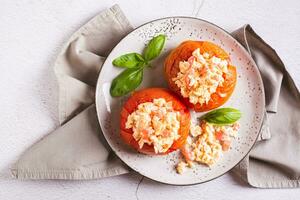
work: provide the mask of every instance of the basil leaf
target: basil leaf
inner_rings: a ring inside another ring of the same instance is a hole
[[[135,53],[127,53],[129,54],[125,54],[113,60],[112,64],[115,66],[119,67],[132,68],[139,67],[143,65],[144,65],[145,61],[141,54]]]
[[[241,113],[239,110],[232,108],[219,108],[221,109],[217,109],[210,112],[201,117],[201,119],[203,119],[209,123],[215,124],[218,125],[227,125],[231,124],[235,122],[241,118]]]
[[[165,42],[166,36],[161,34],[151,39],[146,48],[144,52],[144,57],[146,60],[147,61],[153,60],[154,58],[158,57],[162,50],[164,46]]]
[[[143,68],[141,67],[139,68],[130,68],[125,70],[121,73],[113,80],[110,88],[110,92],[111,96],[116,97],[125,95],[132,91],[138,87],[142,81],[143,77]]]

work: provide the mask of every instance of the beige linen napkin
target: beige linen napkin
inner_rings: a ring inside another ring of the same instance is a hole
[[[21,179],[94,179],[126,173],[130,170],[111,152],[102,135],[97,119],[94,101],[95,84],[104,58],[120,39],[133,29],[117,5],[102,12],[77,31],[66,44],[59,55],[55,64],[55,70],[59,83],[59,115],[62,126],[44,138],[24,153],[12,169],[13,177]],[[249,26],[245,26],[232,34],[247,48],[260,68],[266,89],[266,115],[260,138],[260,140],[250,154],[235,170],[240,175],[253,186],[260,187],[292,187],[299,186],[299,175],[300,171],[299,158],[300,151],[299,114],[299,93],[276,53],[255,34]]]
[[[94,179],[127,173],[129,170],[111,151],[102,135],[98,122],[94,102],[95,88],[98,75],[105,58],[116,44],[133,29],[117,4],[109,9],[103,11],[74,33],[64,46],[58,56],[54,67],[56,76],[59,83],[59,118],[61,126],[37,143],[24,153],[12,169],[13,176],[20,179]]]
[[[262,140],[258,141],[250,153],[234,170],[238,174],[251,185],[255,187],[267,188],[300,187],[300,99],[300,95],[299,91],[288,72],[287,72],[283,63],[275,51],[256,34],[248,24],[234,32],[232,34],[248,51],[256,63],[260,71],[264,84],[266,99],[266,107],[268,122],[265,122],[262,130],[271,133],[271,138],[268,140]]]

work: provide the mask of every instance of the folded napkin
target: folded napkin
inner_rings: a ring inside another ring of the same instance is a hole
[[[110,51],[118,42],[123,37],[133,29],[119,7],[116,5],[102,12],[73,34],[69,40],[64,46],[55,63],[55,71],[59,84],[59,111],[60,127],[27,150],[12,168],[12,173],[15,178],[22,179],[94,179],[126,173],[131,170],[113,154],[102,135],[98,122],[94,103],[95,87],[97,78],[104,60]],[[254,59],[259,67],[265,87],[266,97],[266,114],[259,140],[251,153],[233,170],[251,185],[257,187],[299,187],[300,167],[300,134],[299,129],[300,105],[299,92],[275,51],[256,35],[248,24],[233,33],[234,37],[242,43]]]
[[[96,82],[102,65],[106,57],[114,46],[126,35],[133,29],[124,15],[119,6],[115,5],[99,14],[73,34],[63,47],[55,63],[54,69],[59,85],[59,119],[61,126],[56,130],[48,135],[24,153],[12,169],[13,176],[20,179],[94,179],[122,174],[128,172],[129,168],[118,159],[110,149],[103,136],[98,121],[94,101]]]
[[[300,95],[299,91],[288,72],[287,72],[283,63],[275,51],[256,34],[248,24],[242,28],[232,33],[232,34],[248,51],[256,63],[260,71],[263,80],[266,98],[266,113],[262,131],[271,133],[271,138],[265,141],[263,136],[262,140],[258,141],[247,157],[233,170],[251,185],[255,187],[266,188],[299,187],[300,185],[300,107]]]

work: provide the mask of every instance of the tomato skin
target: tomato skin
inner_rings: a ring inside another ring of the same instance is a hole
[[[190,41],[190,40],[182,43],[169,54],[165,61],[165,77],[171,90],[181,96],[180,89],[173,80],[177,75],[179,71],[179,62],[184,60],[188,60],[191,56],[193,51],[199,47],[201,53],[207,52],[211,55],[216,56],[224,60],[230,61],[229,55],[220,47],[210,42],[204,41]],[[222,86],[218,87],[216,92],[211,95],[211,100],[206,104],[194,104],[190,103],[188,98],[183,98],[186,105],[191,108],[198,112],[208,111],[221,106],[229,99],[234,90],[237,80],[237,76],[236,67],[229,65],[228,68],[229,73],[223,76],[225,80]]]
[[[137,141],[132,136],[133,132],[132,129],[126,129],[126,126],[125,126],[128,116],[137,109],[137,106],[142,103],[148,102],[152,102],[155,98],[164,98],[167,102],[170,101],[172,102],[173,108],[176,111],[180,112],[180,127],[179,131],[180,137],[178,140],[174,141],[173,145],[169,148],[167,152],[160,154],[167,154],[180,148],[184,144],[189,133],[190,123],[190,114],[188,109],[176,95],[172,92],[166,89],[162,88],[148,88],[146,89],[140,90],[133,93],[129,98],[125,104],[124,104],[120,114],[120,135],[124,142],[138,151],[145,154],[153,155],[157,155],[154,150],[153,145],[144,144],[142,149],[140,149]]]

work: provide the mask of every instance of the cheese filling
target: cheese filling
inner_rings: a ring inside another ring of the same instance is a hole
[[[180,135],[178,134],[180,126],[180,114],[178,111],[174,111],[172,104],[172,102],[168,102],[163,98],[159,98],[152,101],[139,104],[136,111],[135,111],[128,116],[126,124],[126,129],[132,129],[133,133],[133,138],[139,143],[139,148],[143,148],[143,144],[153,145],[155,153],[163,153],[167,151],[172,145],[174,141],[180,138]]]
[[[223,153],[223,152],[228,150],[230,146],[232,139],[236,137],[239,128],[239,124],[235,123],[231,125],[222,126],[210,124],[204,121],[200,121],[200,125],[191,124],[190,134],[185,145],[182,149],[182,153],[186,161],[181,161],[176,168],[178,173],[183,173],[185,167],[192,167],[191,162],[196,162],[210,166],[216,163]]]
[[[207,53],[200,54],[200,48],[193,51],[192,56],[186,61],[181,61],[179,64],[179,71],[177,75],[173,80],[180,89],[181,95],[186,98],[189,98],[189,101],[193,104],[207,104],[210,99],[212,94],[216,92],[218,87],[224,82],[223,74],[228,72],[228,62],[219,58],[215,56],[211,56]]]

